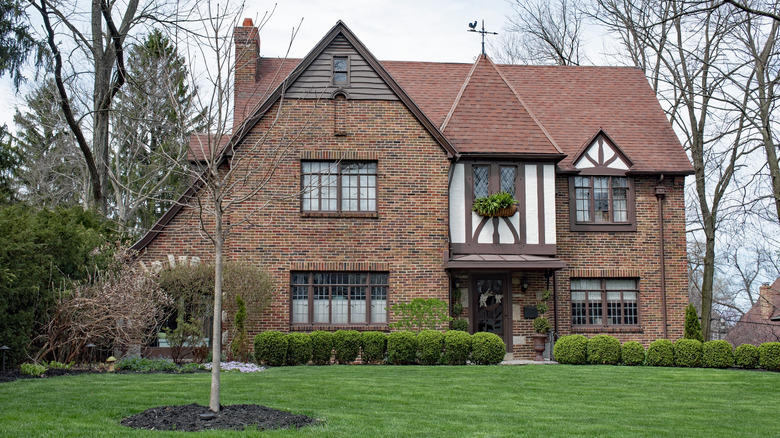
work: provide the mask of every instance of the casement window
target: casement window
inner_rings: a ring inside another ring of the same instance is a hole
[[[333,85],[349,85],[349,60],[348,56],[334,56],[332,59],[332,81]]]
[[[317,161],[302,161],[302,192],[301,207],[302,211],[313,212],[375,212],[377,208],[377,162],[339,162]]]
[[[623,176],[574,176],[572,180],[571,194],[573,199],[571,213],[572,231],[631,231],[636,229],[634,203],[633,182],[630,178]]]
[[[516,188],[517,166],[513,165],[498,165],[500,164],[486,165],[476,164],[472,166],[473,196],[474,199],[487,196],[493,193],[503,191],[515,196]]]
[[[292,272],[291,277],[291,302],[292,324],[357,325],[387,325],[388,273],[384,272]]]
[[[637,326],[639,322],[639,302],[638,281],[634,279],[571,279],[571,286],[572,326]]]

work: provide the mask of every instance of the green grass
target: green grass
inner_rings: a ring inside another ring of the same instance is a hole
[[[703,369],[595,366],[529,366],[402,367],[372,366],[287,367],[254,374],[223,373],[222,404],[255,403],[324,419],[325,424],[294,431],[200,432],[196,434],[132,430],[117,424],[122,418],[159,405],[196,403],[207,404],[210,374],[180,375],[92,375],[22,380],[0,384],[0,436],[5,437],[126,437],[307,436],[322,437],[405,437],[590,436],[776,436],[780,426],[777,404],[780,373]]]

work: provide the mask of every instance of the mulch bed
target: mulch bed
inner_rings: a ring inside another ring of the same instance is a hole
[[[7,370],[4,372],[0,372],[0,383],[13,381],[20,379],[52,377],[84,374],[93,373],[98,373],[98,370],[78,369],[48,369],[42,377],[38,377],[22,374],[17,368],[12,370]]]
[[[222,406],[221,410],[214,414],[214,418],[209,420],[200,419],[201,414],[211,413],[208,407],[195,404],[156,407],[123,419],[120,424],[128,427],[151,430],[171,430],[190,431],[213,430],[243,430],[248,427],[254,426],[259,430],[298,428],[318,424],[318,420],[302,415],[297,415],[259,405],[245,404]]]

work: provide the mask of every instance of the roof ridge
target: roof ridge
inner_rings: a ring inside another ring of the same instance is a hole
[[[540,129],[556,150],[561,154],[566,155],[557,144],[550,134],[530,109],[525,103],[522,98],[498,68],[486,54],[485,56],[490,64],[498,74],[501,79],[509,88],[518,100],[521,105],[529,115],[534,122]]]

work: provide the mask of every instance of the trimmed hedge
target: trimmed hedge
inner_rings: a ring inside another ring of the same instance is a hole
[[[472,337],[472,361],[479,365],[494,365],[500,363],[504,359],[506,352],[506,346],[503,340],[497,335],[493,333],[483,332],[477,332]]]
[[[384,333],[376,331],[370,331],[368,332],[363,332],[361,336],[362,356],[362,360],[363,364],[380,363],[384,361],[386,353],[387,341],[387,337]]]
[[[410,331],[397,331],[388,335],[387,340],[387,359],[390,364],[397,365],[406,365],[415,363],[417,348],[417,339],[415,334]]]
[[[254,339],[255,357],[258,362],[264,363],[270,366],[281,366],[285,364],[288,346],[287,339],[283,333],[271,330],[260,333]]]
[[[659,339],[652,342],[647,351],[646,363],[650,366],[659,366],[670,367],[674,365],[674,348],[672,342],[666,339]]]
[[[311,344],[310,334],[294,332],[286,335],[287,341],[287,359],[286,363],[293,366],[300,365],[304,365],[308,364],[312,357],[312,342]]]
[[[333,352],[333,333],[324,331],[314,331],[310,333],[310,337],[312,348],[312,361],[314,365],[328,365],[331,363],[331,359]]]
[[[621,347],[620,343],[615,337],[608,335],[597,335],[587,340],[587,359],[589,364],[599,364],[616,365],[620,363],[621,355]]]
[[[444,352],[442,358],[443,363],[450,365],[465,365],[470,355],[472,343],[472,337],[468,332],[457,330],[446,331],[444,335]]]
[[[621,352],[622,364],[629,366],[633,366],[642,365],[645,360],[645,350],[643,345],[636,341],[628,341],[622,345]]]
[[[772,371],[780,371],[780,342],[767,342],[759,345],[759,364],[761,368]]]
[[[340,364],[348,364],[354,362],[359,354],[361,343],[361,337],[360,332],[353,330],[337,330],[333,336],[333,341],[336,361]]]
[[[759,366],[759,348],[751,344],[743,344],[735,349],[735,359],[736,365],[746,369],[753,369]]]
[[[709,368],[728,368],[734,366],[734,361],[733,348],[731,344],[724,340],[714,340],[703,343],[703,355],[702,366]]]
[[[424,330],[417,334],[418,354],[418,360],[420,364],[427,365],[434,365],[439,363],[442,355],[444,340],[444,334],[436,330]]]
[[[702,354],[703,356],[702,343],[696,339],[679,339],[674,344],[674,361],[676,366],[681,367],[700,367],[702,364]]]
[[[464,319],[456,319],[452,321],[452,330],[456,330],[461,331],[468,332],[468,321]]]
[[[553,347],[553,354],[556,361],[562,364],[573,364],[578,365],[587,363],[588,353],[587,346],[588,340],[585,336],[576,334],[578,335],[568,335],[560,337]]]

